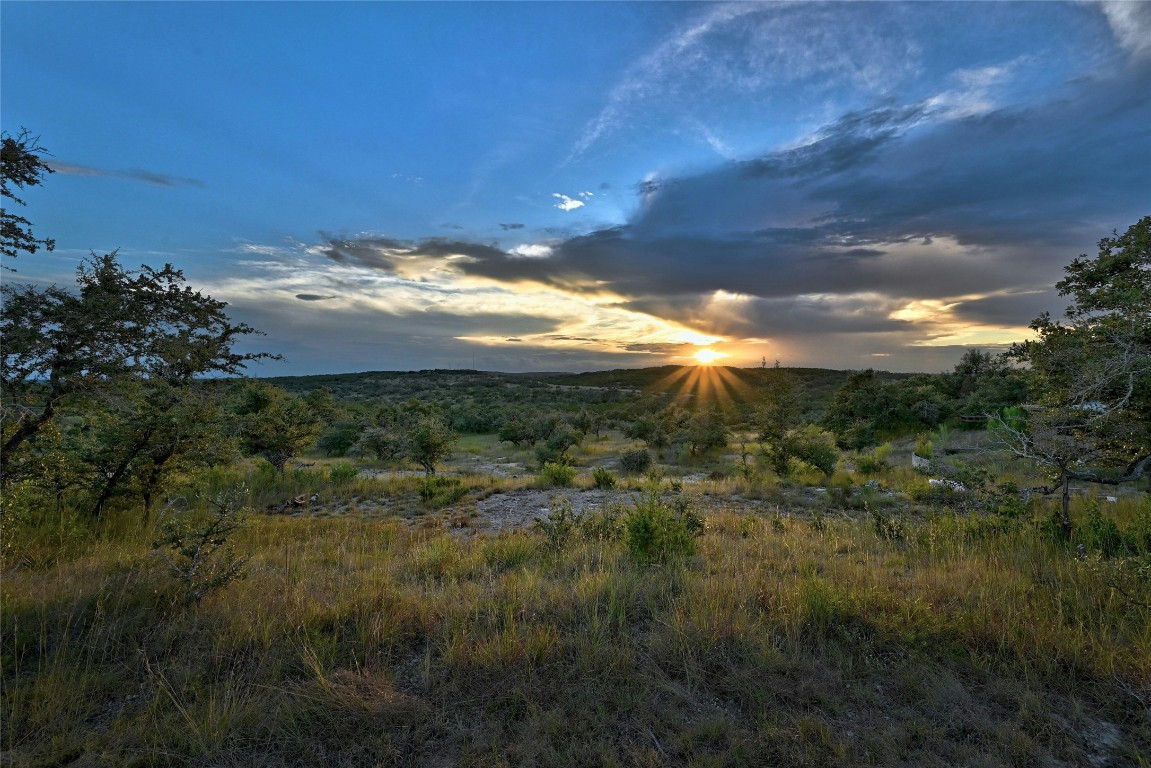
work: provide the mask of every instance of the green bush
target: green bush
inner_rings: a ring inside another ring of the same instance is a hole
[[[206,499],[208,511],[177,513],[161,522],[161,538],[153,543],[153,550],[167,565],[187,603],[198,603],[207,595],[242,577],[248,557],[236,557],[230,540],[233,535],[245,526],[245,502],[249,493],[242,484]]]
[[[576,469],[566,464],[558,462],[548,462],[543,465],[539,475],[540,484],[546,487],[569,487],[578,473]]]
[[[616,477],[611,471],[603,467],[596,467],[593,472],[593,478],[596,489],[608,490],[614,487],[616,483]]]
[[[927,434],[920,434],[917,439],[914,450],[915,454],[923,458],[928,459],[932,458],[933,452],[933,444],[930,438]]]
[[[857,469],[864,474],[875,474],[887,470],[890,466],[888,460],[893,447],[889,444],[883,444],[870,451],[864,452],[860,452],[856,461]]]
[[[329,472],[329,479],[334,484],[341,485],[351,482],[359,476],[359,468],[353,464],[349,463],[342,463],[337,465],[332,466]]]
[[[454,477],[450,477],[431,475],[423,478],[420,482],[418,490],[420,498],[428,505],[437,508],[447,506],[456,502],[466,494],[466,489],[462,487],[461,479]]]
[[[630,554],[641,563],[664,563],[674,558],[694,554],[697,549],[694,537],[702,533],[703,520],[684,504],[673,508],[663,503],[654,492],[644,498],[637,499],[633,508],[628,512],[623,521],[625,544]]]
[[[647,471],[652,465],[652,457],[649,451],[645,448],[635,448],[626,450],[621,453],[620,460],[621,467],[624,472],[637,474],[641,474]]]

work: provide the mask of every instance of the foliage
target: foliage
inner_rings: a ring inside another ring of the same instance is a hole
[[[5,397],[2,423],[4,448],[0,453],[0,482],[6,486],[60,463],[90,467],[94,474],[76,481],[92,495],[91,511],[98,516],[114,495],[140,494],[146,505],[179,467],[218,460],[228,454],[221,413],[201,375],[238,374],[247,363],[273,355],[236,353],[232,345],[255,329],[231,322],[223,310],[227,305],[186,287],[183,273],[168,265],[159,270],[144,265],[137,273],[123,269],[114,253],[84,261],[78,269],[76,293],[54,286],[4,285],[0,324],[4,345],[0,371]]]
[[[713,449],[726,447],[730,433],[723,413],[716,405],[707,410],[699,412],[692,416],[682,429],[683,441],[688,444],[691,455],[698,455]]]
[[[785,439],[786,449],[789,456],[813,466],[825,475],[831,475],[838,461],[839,455],[833,435],[813,424],[809,424],[799,429],[790,431]]]
[[[534,521],[536,528],[544,533],[547,548],[550,552],[558,554],[564,551],[575,532],[580,529],[584,519],[579,513],[575,512],[570,502],[566,500],[553,501],[551,509],[546,518],[536,517]]]
[[[49,152],[39,145],[39,138],[32,136],[27,129],[23,129],[14,136],[4,131],[0,138],[0,195],[18,205],[26,205],[25,201],[18,197],[13,187],[20,190],[41,185],[44,175],[55,172],[42,158]],[[48,251],[54,251],[55,243],[54,239],[42,239],[35,236],[27,219],[11,212],[6,202],[0,212],[0,255],[15,258],[21,251],[32,255],[42,246]]]
[[[326,455],[330,457],[344,457],[355,447],[364,431],[364,425],[358,421],[350,421],[346,420],[337,422],[323,430],[317,442],[317,448]]]
[[[537,459],[543,464],[552,463],[566,463],[569,459],[567,451],[579,443],[579,436],[567,423],[562,421],[555,424],[543,443],[536,446],[535,454]]]
[[[860,451],[856,457],[856,468],[862,473],[870,475],[882,472],[889,468],[889,457],[893,447],[889,442],[867,451]]]
[[[786,476],[792,456],[787,435],[799,425],[804,411],[804,393],[800,379],[786,372],[771,370],[772,376],[764,390],[763,399],[754,413],[754,425],[758,432],[757,439],[762,443],[764,452],[772,469],[781,476]]]
[[[253,381],[245,384],[238,393],[238,401],[234,408],[243,447],[247,453],[263,458],[282,474],[288,461],[299,454],[312,443],[323,428],[321,418],[307,402],[269,384]]]
[[[541,484],[546,487],[565,487],[570,486],[577,474],[577,470],[569,465],[561,462],[545,462],[542,467],[539,476]]]
[[[378,427],[369,427],[364,430],[351,450],[362,455],[370,455],[380,461],[389,461],[397,459],[403,455],[404,445],[402,435],[393,427],[376,426]]]
[[[631,448],[623,451],[620,456],[620,461],[621,469],[625,472],[635,474],[641,474],[647,471],[652,465],[652,454],[645,448]]]
[[[355,464],[349,463],[341,463],[331,467],[329,471],[329,478],[331,482],[337,485],[346,484],[354,480],[359,476],[360,470]]]
[[[1137,480],[1151,470],[1151,231],[1151,215],[1130,226],[1124,234],[1102,239],[1095,259],[1082,255],[1066,267],[1067,276],[1056,285],[1061,295],[1073,298],[1060,323],[1044,313],[1030,325],[1039,338],[1013,346],[1011,356],[1030,366],[1032,403],[1022,419],[997,419],[994,425],[1003,444],[1018,456],[1031,460],[1051,471],[1055,484],[1044,491],[1063,489],[1063,528],[1070,530],[1069,481],[1116,484]]]
[[[593,471],[593,480],[596,488],[602,490],[611,490],[616,484],[616,476],[611,471],[604,467],[596,467]]]
[[[467,490],[463,486],[460,478],[430,475],[426,475],[420,482],[418,489],[419,496],[428,505],[437,508],[451,505],[458,501],[466,494]]]
[[[623,518],[624,542],[629,552],[641,563],[664,563],[675,558],[694,554],[697,550],[695,537],[703,533],[703,520],[686,505],[668,506],[654,491],[642,498],[636,499],[633,507]]]
[[[404,438],[403,447],[403,455],[423,468],[428,475],[435,475],[435,465],[449,456],[457,440],[457,436],[440,416],[433,415],[420,416],[409,428]]]
[[[928,434],[924,433],[920,433],[917,437],[914,449],[915,454],[923,458],[928,459],[932,458],[934,445]]]
[[[248,492],[242,485],[207,499],[208,511],[206,517],[184,512],[173,514],[161,524],[162,535],[153,545],[153,550],[168,566],[170,573],[178,582],[187,602],[199,602],[208,594],[219,589],[240,578],[248,557],[236,557],[230,538],[245,526],[243,502]]]

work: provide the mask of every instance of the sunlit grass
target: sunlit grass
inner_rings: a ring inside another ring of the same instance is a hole
[[[247,577],[188,609],[172,602],[161,567],[142,539],[105,540],[44,570],[8,570],[3,581],[4,751],[22,761],[56,761],[81,755],[121,765],[143,754],[164,755],[164,764],[358,764],[424,755],[466,764],[486,757],[567,765],[599,754],[605,762],[740,762],[739,755],[771,755],[781,764],[893,764],[919,749],[928,763],[1010,762],[1043,752],[1077,765],[1088,761],[1079,732],[1104,720],[1121,726],[1126,759],[1151,746],[1133,694],[1151,681],[1151,615],[1115,593],[1097,559],[1081,560],[1026,520],[988,533],[975,518],[940,513],[909,524],[903,540],[880,538],[869,520],[830,515],[819,528],[802,512],[774,505],[758,515],[720,511],[716,502],[696,556],[656,568],[635,564],[618,542],[576,538],[556,554],[531,530],[467,539],[393,520],[256,517],[235,543],[251,557]],[[1124,526],[1139,518],[1138,501],[1112,505]]]

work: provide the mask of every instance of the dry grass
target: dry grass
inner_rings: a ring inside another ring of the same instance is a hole
[[[881,538],[870,522],[831,515],[819,526],[784,509],[779,516],[711,511],[697,557],[654,568],[635,564],[619,542],[575,539],[560,553],[549,552],[534,530],[464,540],[397,520],[256,517],[235,544],[251,557],[247,577],[189,608],[179,603],[144,538],[121,535],[39,568],[6,566],[3,582],[3,759],[10,765],[833,765],[1145,765],[1151,750],[1151,612],[1117,593],[1106,563],[1049,541],[1028,521],[994,526],[944,513],[908,522],[902,539]],[[1111,510],[1123,526],[1139,518],[1136,501]]]

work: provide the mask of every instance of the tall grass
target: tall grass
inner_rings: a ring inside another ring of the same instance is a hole
[[[104,538],[42,568],[4,563],[2,650],[4,691],[0,749],[13,764],[170,765],[353,765],[433,763],[469,765],[946,764],[1089,763],[1095,758],[1131,765],[1151,750],[1151,728],[1144,713],[1151,676],[1151,611],[1123,598],[1098,553],[1076,558],[1073,546],[1048,539],[1032,521],[936,514],[909,522],[900,540],[879,536],[870,521],[830,516],[814,527],[795,515],[770,518],[704,510],[707,524],[696,554],[647,565],[629,555],[622,537],[574,535],[551,548],[535,530],[466,539],[392,519],[255,517],[234,539],[237,550],[250,556],[246,577],[190,606],[182,603],[144,540]],[[1138,502],[1123,502],[1112,511],[1124,531],[1142,519]],[[1114,727],[1118,739],[1102,753],[1083,734]]]

